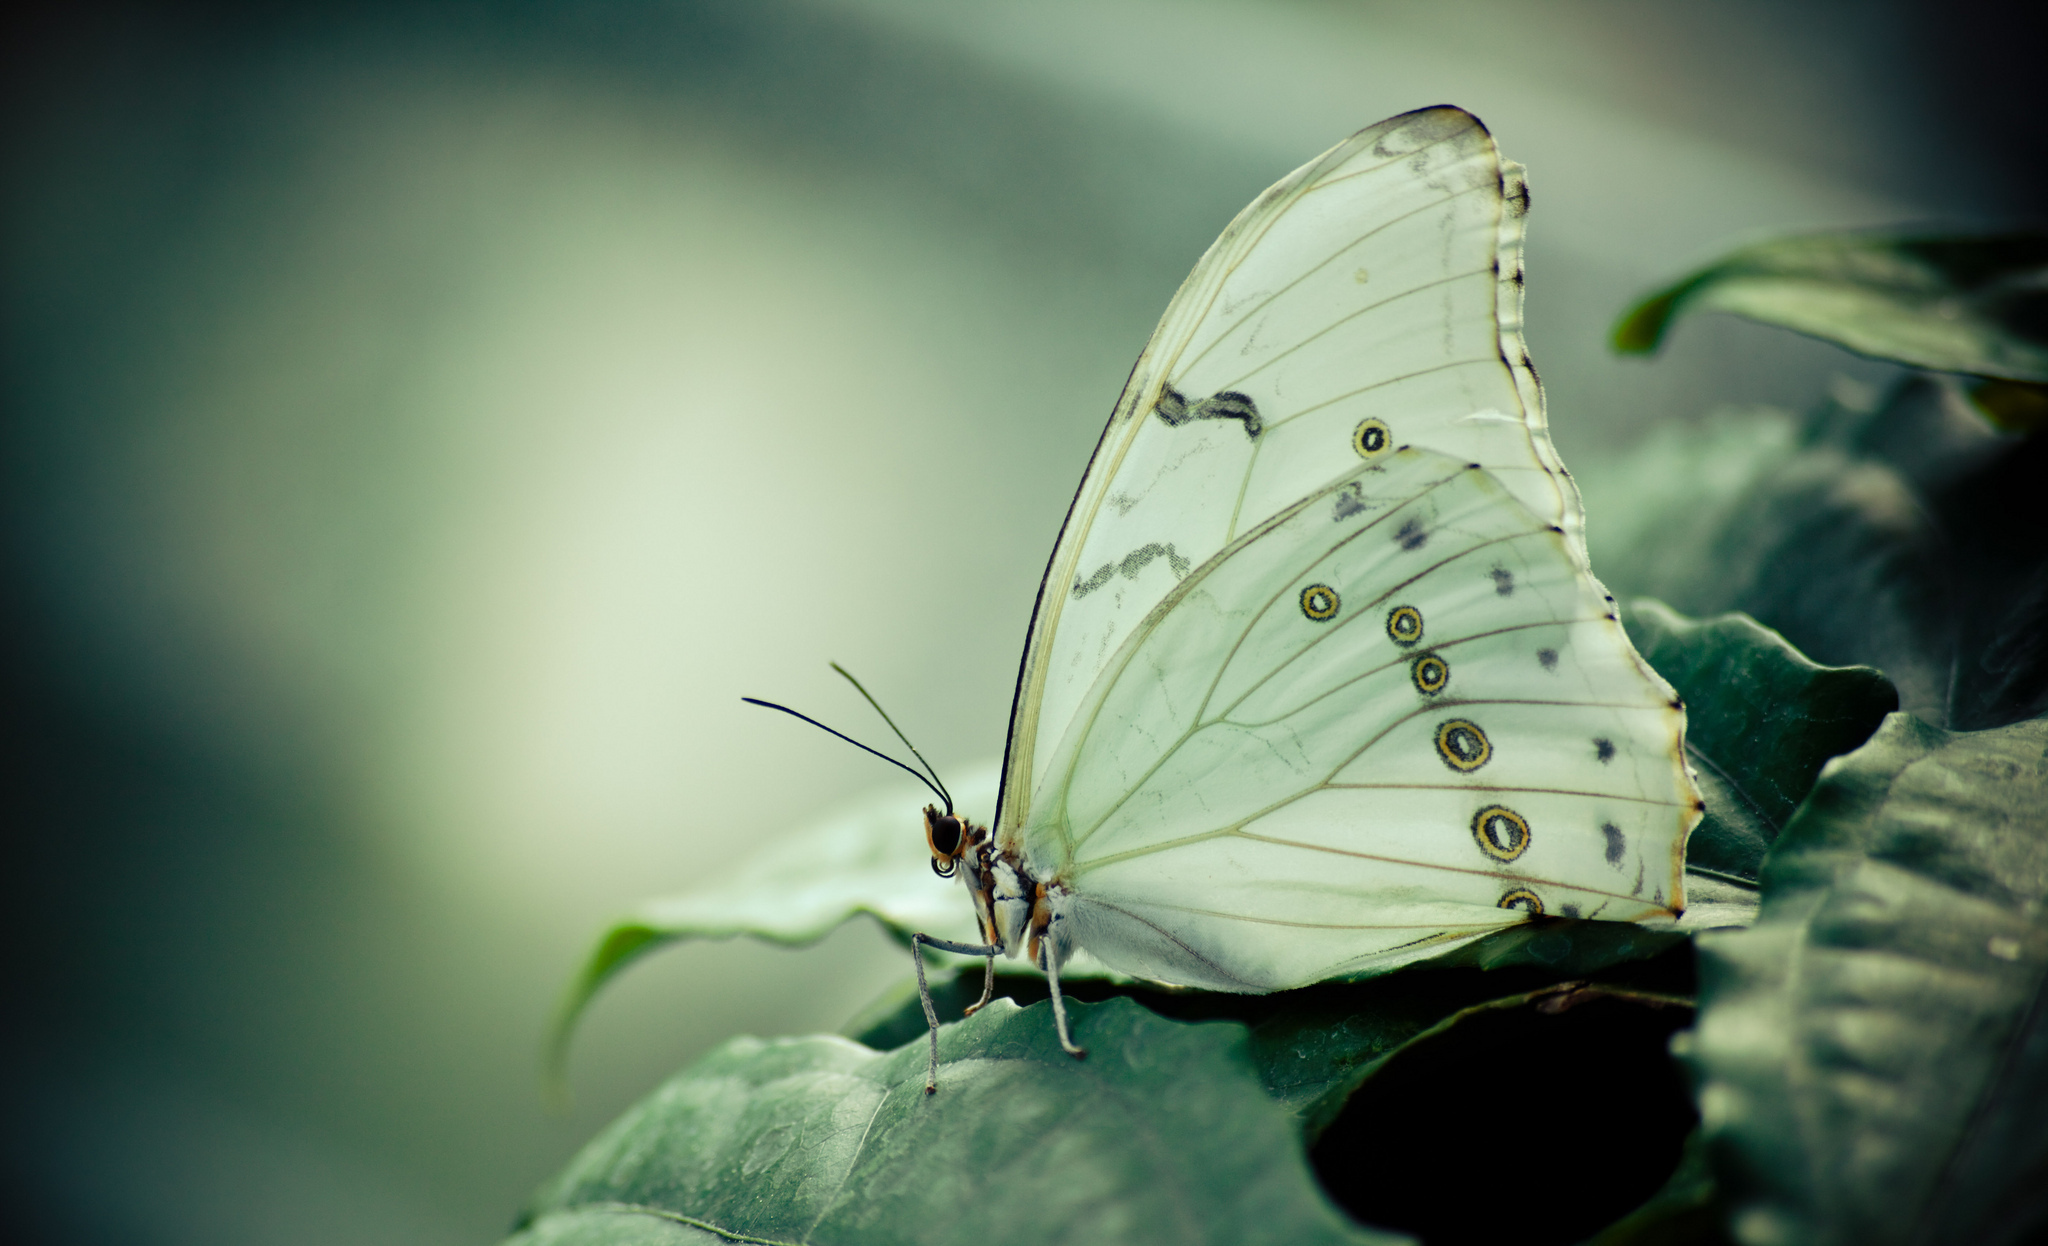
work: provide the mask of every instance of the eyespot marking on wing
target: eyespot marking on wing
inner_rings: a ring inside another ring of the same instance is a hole
[[[1435,654],[1423,654],[1415,659],[1411,667],[1411,678],[1418,691],[1426,695],[1435,695],[1443,691],[1450,677],[1450,668],[1442,658]]]
[[[1491,757],[1491,744],[1480,727],[1470,720],[1453,718],[1440,723],[1435,734],[1435,745],[1440,757],[1451,769],[1464,773],[1475,771],[1484,765]]]
[[[1479,810],[1472,820],[1472,832],[1481,849],[1489,856],[1503,862],[1515,860],[1527,849],[1531,839],[1530,827],[1522,816],[1502,805],[1489,805]]]
[[[1603,737],[1597,737],[1592,740],[1597,760],[1604,764],[1611,763],[1616,753],[1616,747],[1610,739]]]
[[[1540,664],[1545,670],[1554,672],[1558,666],[1559,652],[1553,648],[1546,647],[1537,649],[1537,658]]]
[[[1361,457],[1369,460],[1382,456],[1392,448],[1393,442],[1389,426],[1379,419],[1369,418],[1360,422],[1353,431],[1351,442],[1353,450]]]
[[[1304,615],[1312,621],[1327,622],[1337,614],[1340,604],[1340,597],[1334,588],[1323,584],[1314,584],[1305,588],[1300,595],[1300,607]]]
[[[1544,915],[1545,910],[1541,900],[1534,892],[1526,888],[1516,888],[1503,895],[1498,903],[1499,908],[1513,910],[1518,910],[1530,917],[1539,917]]]
[[[1241,421],[1249,438],[1256,440],[1263,428],[1263,421],[1252,397],[1241,392],[1232,390],[1222,391],[1192,404],[1173,386],[1166,384],[1154,406],[1154,412],[1169,426],[1178,427],[1198,419],[1232,419]]]
[[[1422,638],[1424,623],[1420,611],[1413,606],[1403,605],[1395,608],[1389,612],[1386,628],[1388,635],[1397,644],[1405,647],[1415,645]]]

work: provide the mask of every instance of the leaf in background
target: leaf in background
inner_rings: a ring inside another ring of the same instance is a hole
[[[2048,438],[1995,434],[1967,410],[1961,388],[1950,379],[1917,374],[1880,397],[1842,381],[1835,397],[1803,419],[1766,411],[1724,411],[1697,425],[1663,424],[1626,452],[1577,454],[1578,480],[1599,523],[1588,529],[1594,563],[1617,594],[1654,596],[1688,615],[1748,612],[1822,665],[1878,667],[1898,689],[1902,708],[1952,729],[1994,727],[2048,713],[2048,545],[2036,535],[2048,529]]]
[[[1874,420],[1876,412],[1832,405],[1806,423],[1769,411],[1728,411],[1697,425],[1661,424],[1631,450],[1609,457],[1581,454],[1577,476],[1599,524],[1588,528],[1594,566],[1619,597],[1652,596],[1696,618],[1740,610],[1780,633],[1810,659],[1827,666],[1875,666],[1895,684],[1903,707],[1936,721],[1944,719],[1955,682],[1952,551],[1917,485],[1888,462],[1868,457],[1831,426]]]
[[[558,1080],[575,1023],[595,993],[628,963],[657,948],[683,939],[749,935],[779,943],[799,945],[817,941],[856,915],[869,914],[902,939],[915,930],[965,942],[977,936],[971,906],[958,885],[934,878],[917,811],[922,806],[916,788],[904,783],[878,791],[797,832],[764,838],[764,847],[726,880],[683,895],[648,901],[603,933],[560,1005],[550,1045],[549,1072]],[[991,764],[969,770],[954,787],[961,812],[981,818],[994,807],[998,768]]]
[[[1867,745],[1830,765],[1765,862],[1763,913],[1754,928],[1700,937],[1700,1024],[1679,1049],[1696,1071],[1705,1134],[1736,1237],[1746,1244],[1961,1242],[2014,1245],[2048,1233],[2048,1010],[2048,720],[1955,735],[1895,714]]]
[[[845,1039],[733,1040],[677,1076],[594,1140],[538,1198],[512,1242],[520,1246],[697,1240],[651,1235],[653,1221],[747,1241],[897,1245],[965,1240],[1042,1246],[1046,1241],[1348,1243],[1401,1241],[1347,1223],[1315,1186],[1295,1126],[1258,1086],[1242,1026],[1169,1022],[1124,999],[1072,1007],[1075,1037],[1090,1053],[1079,1062],[1060,1051],[1046,1007],[1020,1009],[1003,1000],[941,1035],[940,1092],[924,1094],[925,1049],[915,1042],[886,1055]]]
[[[2035,384],[2048,383],[2048,236],[2033,233],[1983,237],[1904,236],[1862,233],[1829,233],[1778,239],[1739,250],[1640,302],[1622,317],[1613,331],[1613,347],[1626,354],[1654,351],[1671,321],[1686,310],[1719,310],[1822,338],[1862,354],[1920,368]]]
[[[1779,635],[1739,612],[1704,620],[1690,620],[1655,600],[1639,599],[1623,607],[1623,621],[1639,652],[1683,697],[1688,710],[1687,747],[1708,799],[1708,814],[1688,843],[1687,866],[1754,883],[1764,853],[1808,793],[1827,760],[1861,746],[1898,705],[1897,691],[1881,673],[1868,667],[1821,667]]]

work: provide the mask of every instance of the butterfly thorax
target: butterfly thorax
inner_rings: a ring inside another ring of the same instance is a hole
[[[932,869],[941,877],[958,877],[970,896],[983,939],[1013,958],[1023,951],[1030,963],[1039,964],[1042,947],[1059,916],[1057,910],[1065,889],[1037,879],[1015,851],[995,849],[988,829],[927,805],[924,811],[928,844],[933,854]]]

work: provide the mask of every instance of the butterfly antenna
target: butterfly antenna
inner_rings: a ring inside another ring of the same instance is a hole
[[[896,736],[924,766],[932,783],[943,796],[949,815],[953,808],[951,799],[935,770],[909,740],[860,682],[838,663],[832,662],[830,667],[849,682],[878,713]]]
[[[778,704],[750,697],[742,697],[743,702],[783,712],[808,723],[911,773],[945,801],[948,813],[952,813],[952,802],[944,789],[917,769],[913,768],[791,708]]]

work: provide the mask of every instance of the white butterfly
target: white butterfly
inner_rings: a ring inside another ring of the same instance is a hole
[[[927,807],[934,870],[964,882],[986,943],[912,940],[969,955],[1024,954],[1048,973],[1062,1045],[1074,1053],[1059,989],[1059,967],[1079,948],[1124,974],[1217,990],[1264,993],[1395,966],[1536,915],[1667,921],[1681,911],[1685,840],[1704,808],[1685,765],[1683,706],[1631,646],[1585,556],[1579,495],[1552,446],[1521,330],[1524,175],[1470,114],[1445,106],[1402,115],[1360,132],[1273,186],[1234,220],[1181,287],[1135,368],[1076,494],[1040,591],[1022,662],[993,832]]]

